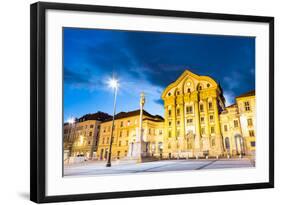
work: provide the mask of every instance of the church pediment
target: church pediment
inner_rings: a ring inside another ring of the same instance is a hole
[[[200,76],[195,74],[188,70],[185,70],[177,80],[172,83],[166,88],[162,94],[162,99],[166,98],[167,97],[175,96],[185,94],[192,92],[196,90],[202,90],[211,88],[215,88],[218,86],[217,84],[211,77],[207,76]]]

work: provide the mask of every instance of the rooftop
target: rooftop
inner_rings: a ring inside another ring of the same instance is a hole
[[[255,96],[255,90],[254,90],[247,92],[236,97],[237,98],[246,97],[251,96]]]
[[[120,112],[115,115],[115,119],[120,119],[130,117],[136,116],[140,115],[140,109],[136,110],[127,112]],[[155,121],[164,121],[164,118],[162,116],[158,115],[153,115],[144,110],[143,111],[143,115],[147,117],[151,118]],[[108,121],[112,120],[112,116],[111,118],[106,120],[107,121]]]

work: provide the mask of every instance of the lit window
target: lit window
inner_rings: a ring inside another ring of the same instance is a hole
[[[208,105],[210,110],[214,109],[213,108],[213,106],[212,102],[209,102]]]
[[[212,146],[215,146],[215,140],[214,137],[211,141]]]
[[[177,137],[181,136],[180,135],[180,130],[177,130]]]
[[[248,121],[247,122],[248,126],[253,126],[253,123],[251,118],[250,118],[246,120]]]
[[[187,124],[190,124],[194,121],[192,120],[194,119],[190,118],[188,119],[187,120]]]
[[[212,135],[215,131],[214,127],[212,125],[211,130]]]
[[[224,125],[224,131],[227,132],[228,130],[228,129],[227,125]]]
[[[237,128],[238,126],[238,120],[234,120],[234,127]]]
[[[172,122],[170,120],[169,122],[169,126],[171,126]]]
[[[192,106],[187,106],[186,109],[186,113],[189,114],[193,113],[193,111]]]
[[[245,111],[250,111],[250,104],[247,100],[246,102],[244,102]]]
[[[249,130],[249,135],[250,137],[254,137],[255,135],[254,134],[254,130]]]
[[[180,108],[177,108],[177,116],[181,115],[180,114]]]
[[[205,133],[205,128],[203,126],[201,129],[201,134],[204,135]]]

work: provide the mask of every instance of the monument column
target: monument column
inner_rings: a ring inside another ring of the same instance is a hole
[[[143,145],[143,109],[145,102],[145,97],[143,91],[140,96],[140,111],[139,128],[139,133],[138,131],[139,136],[137,140],[137,142],[139,147],[138,151],[139,149],[138,158],[138,162],[141,162],[142,160],[143,148],[144,150]]]

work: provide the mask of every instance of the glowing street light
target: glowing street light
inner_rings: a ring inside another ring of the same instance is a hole
[[[116,104],[117,90],[119,86],[118,81],[118,80],[113,78],[109,80],[108,83],[109,86],[114,89],[114,98],[113,115],[111,131],[110,143],[109,147],[109,151],[107,161],[106,167],[111,167],[111,154],[112,150],[113,136],[114,127],[114,123],[116,108]]]
[[[75,120],[72,116],[71,118],[69,118],[67,122],[72,125],[73,123],[74,125]]]

